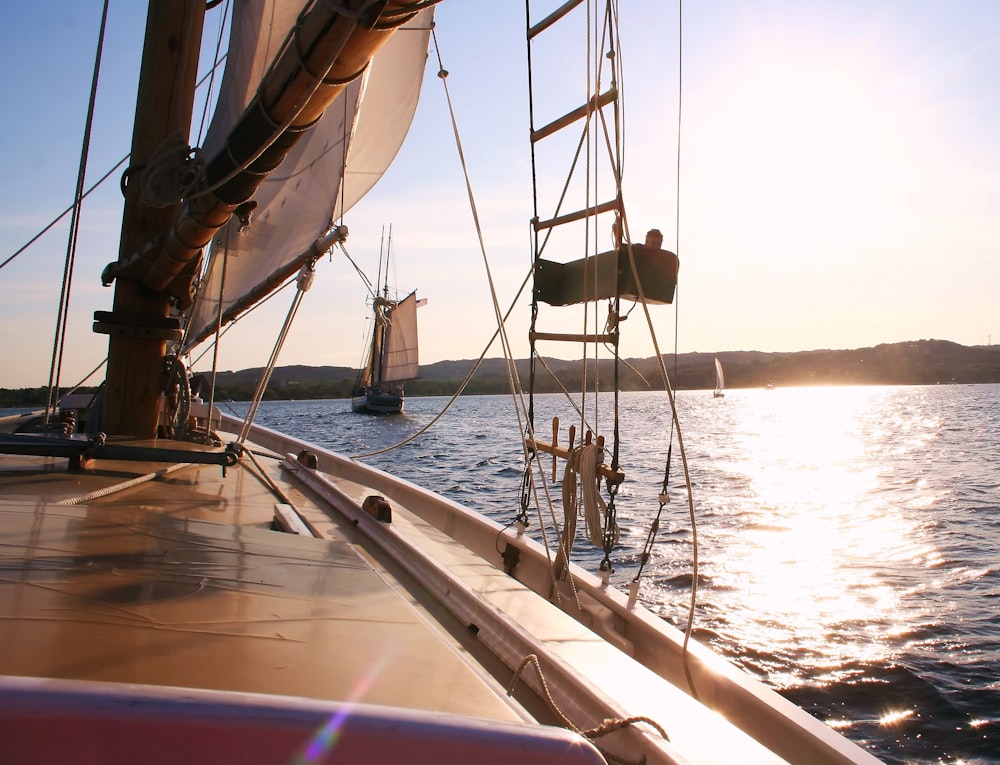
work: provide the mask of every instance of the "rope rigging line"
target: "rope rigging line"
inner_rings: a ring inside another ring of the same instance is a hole
[[[315,273],[313,261],[304,264],[296,280],[297,289],[267,364],[262,374],[244,420],[238,439],[238,444],[243,445],[248,437],[250,428],[253,423],[282,348],[305,293],[311,287]]]
[[[697,585],[699,568],[697,522],[694,510],[689,472],[678,423],[677,428],[678,445],[681,452],[682,462],[689,501],[689,516],[692,532],[693,557],[692,566],[692,581],[689,612],[684,641],[685,657],[685,670],[692,690],[694,686],[686,659],[687,655],[687,647],[692,632],[697,598]],[[679,256],[680,202],[681,176],[680,177],[681,153],[683,78],[683,0],[678,0],[678,126],[676,196],[677,202],[676,238],[675,251]],[[679,300],[675,310],[675,376],[677,372],[677,336],[679,324]],[[675,423],[677,422],[674,398],[671,394],[671,404]]]
[[[436,32],[433,28],[431,32],[439,66],[439,74],[448,107],[457,150],[465,181],[467,193],[488,282],[499,333],[507,364],[508,384],[512,392],[516,390],[516,370],[513,363],[513,357],[506,331],[487,254],[480,221],[466,161],[456,116],[447,82],[448,71],[443,66]]]
[[[680,255],[680,246],[679,242],[680,226],[681,167],[682,108],[683,102],[683,0],[678,0],[678,83],[676,168],[675,191],[675,254]],[[675,286],[674,309],[675,314],[674,333],[674,374],[676,379],[678,372],[679,314],[679,300],[680,284]]]
[[[106,357],[101,361],[75,385],[63,395],[69,395],[76,392],[80,388],[84,386],[88,380],[102,368],[107,362],[107,357]]]
[[[604,525],[602,539],[604,554],[599,570],[610,572],[612,568],[610,556],[618,542],[620,532],[618,527],[615,500],[620,485],[609,481],[607,485],[609,500],[603,508]],[[616,471],[620,465],[620,343],[616,342],[613,348],[613,442],[611,468]],[[614,112],[615,160],[612,164],[618,199],[622,199],[621,183],[622,175],[621,165],[623,160],[622,139],[623,122],[617,99],[612,105]],[[620,276],[616,273],[616,292],[608,311],[608,329],[616,338],[620,337]],[[606,7],[605,33],[610,29],[617,30],[618,18],[611,19],[611,2]],[[608,131],[603,110],[598,110],[598,117],[607,141]],[[616,38],[607,57],[617,57],[619,42]],[[617,91],[616,68],[612,66],[612,85]],[[595,342],[595,360],[598,353],[599,344]],[[603,67],[604,61],[602,57],[599,64]],[[599,400],[595,395],[595,404]],[[603,505],[603,500],[597,496]]]
[[[227,272],[231,227],[226,227],[225,245],[222,255],[222,261],[220,278],[215,337],[212,344],[213,354],[209,389],[208,412],[208,423],[207,428],[208,432],[212,433],[212,414],[214,405],[217,376],[219,348],[219,341],[222,335],[223,311],[223,298]],[[190,326],[190,320],[184,334]]]
[[[230,16],[230,0],[225,0],[226,4],[220,15],[219,29],[215,44],[214,64],[206,75],[209,83],[202,110],[201,118],[196,143],[197,147],[202,145],[208,122],[209,106],[213,99],[216,72],[229,55],[222,53],[222,43],[225,36],[226,23]],[[212,9],[222,2],[222,0],[213,0],[213,2],[206,6],[206,12]]]
[[[78,205],[78,201],[74,200],[74,202],[60,213],[49,223],[22,246],[0,263],[0,269],[4,268],[34,244],[54,227],[68,214],[74,211]],[[107,179],[127,162],[130,156],[126,154],[122,159],[84,192],[79,200],[80,203],[104,183]]]
[[[687,648],[692,633],[697,597],[697,586],[699,566],[697,525],[694,507],[692,482],[677,411],[676,396],[670,381],[659,345],[649,309],[638,274],[633,249],[628,246],[628,261],[637,289],[639,298],[650,334],[662,380],[670,404],[672,432],[676,435],[686,489],[689,520],[692,530],[692,583],[686,629],[684,633],[683,652],[685,659],[685,673],[690,671],[686,660],[688,655]],[[665,505],[666,495],[666,481],[669,475],[669,461],[665,471],[664,490],[660,495]],[[627,219],[623,214],[623,227],[629,241]],[[679,38],[682,38],[682,15],[679,19]],[[678,216],[680,182],[678,176]],[[678,138],[678,167],[679,163],[680,142]],[[668,449],[668,461],[673,450]],[[682,14],[682,2],[678,11]],[[679,217],[676,225],[679,230]]]
[[[0,269],[4,268],[33,245],[60,222],[66,215],[74,211],[79,203],[75,200],[29,240],[4,260],[0,265]],[[126,154],[112,167],[108,170],[81,195],[80,202],[88,197],[125,164],[130,158],[130,154]],[[222,56],[217,62],[212,72],[201,79],[198,84],[199,88],[224,61],[226,57]]]
[[[609,2],[602,14],[596,5],[588,3],[586,17],[586,60],[585,107],[581,116],[583,123],[566,179],[556,200],[555,210],[542,235],[538,226],[534,226],[534,262],[536,270],[567,199],[571,182],[582,160],[585,177],[583,210],[595,210],[591,200],[600,198],[601,186],[602,154],[606,152],[612,166],[611,172],[617,211],[621,216],[621,113],[618,107],[618,38],[615,32],[617,13]],[[534,428],[535,390],[539,363],[546,368],[579,415],[581,432],[590,431],[587,414],[591,353],[593,358],[595,391],[592,406],[596,432],[600,419],[600,340],[584,340],[581,367],[581,406],[569,393],[545,362],[535,343],[539,311],[538,296],[533,294],[530,331],[529,427]],[[600,570],[610,573],[611,567],[610,555],[618,538],[615,504],[618,483],[608,481],[609,500],[606,504],[598,492],[597,477],[583,479],[583,502],[585,516],[591,519],[591,542],[605,551]],[[593,468],[591,454],[581,461],[578,453],[570,455],[563,482],[564,526],[556,564],[560,571],[573,543],[577,497],[575,483],[580,463]],[[616,341],[613,345],[614,383],[612,468],[618,470],[620,453],[620,366],[622,362]],[[583,295],[593,294],[592,298],[582,300],[584,339],[588,324],[593,323],[593,335],[597,339],[600,329],[598,312],[591,310],[590,302],[597,302],[598,284],[585,267],[583,271]],[[613,130],[597,99],[609,60],[611,75],[610,93],[615,93]],[[528,10],[528,73],[531,132],[535,134],[535,80],[529,5]],[[585,263],[599,247],[599,232],[592,225],[593,214],[582,215],[584,229],[582,239]],[[538,153],[533,139],[531,147],[534,223],[540,221]],[[620,320],[620,297],[610,301],[605,330],[617,338]],[[592,141],[592,132],[596,126],[603,135],[603,140]],[[613,243],[616,248],[621,245],[619,233]],[[596,29],[600,29],[601,40],[597,40]],[[604,523],[595,523],[594,518],[602,518]],[[575,213],[565,217],[572,221]]]
[[[371,281],[350,255],[346,247],[345,243],[342,241],[337,243],[342,253],[354,269],[359,276],[372,298],[376,297],[376,289]]]
[[[692,525],[693,559],[692,595],[684,644],[685,650],[691,634],[697,589],[698,549],[691,478],[676,406],[676,395],[670,382],[663,357],[661,353],[649,309],[645,299],[641,282],[638,276],[633,252],[629,246],[629,262],[637,288],[644,315],[645,315],[665,391],[667,392],[670,405],[672,427],[677,440],[687,491],[689,518]],[[625,225],[627,230],[627,220]]]
[[[63,499],[53,504],[61,506],[72,506],[90,503],[97,499],[115,494],[171,474],[187,467],[193,467],[193,463],[176,463],[169,466],[83,495],[71,498]]]
[[[521,390],[503,315],[500,306],[487,254],[480,221],[466,161],[457,120],[447,81],[448,71],[443,67],[436,31],[432,28],[431,33],[439,66],[439,74],[448,107],[457,150],[465,181],[468,197],[489,287],[499,335],[507,369],[508,386],[516,403]],[[524,428],[519,407],[515,406],[515,410],[518,421],[518,432],[523,432]],[[528,450],[522,445],[526,456]]]
[[[597,196],[597,163],[596,159],[597,147],[592,145],[592,121],[596,110],[593,102],[595,87],[589,66],[584,68],[586,73],[586,85],[585,89],[587,112],[584,122],[583,135],[585,148],[585,187],[584,209],[590,209],[592,185],[595,199]],[[585,417],[587,409],[588,369],[587,363],[590,344],[584,342],[581,366],[581,420]],[[591,251],[596,252],[597,228],[593,226],[595,245],[591,250],[587,244],[592,228],[592,221],[589,215],[584,221],[583,250],[585,258],[589,257]],[[586,61],[593,61],[591,13],[591,4],[588,0],[587,6]],[[598,344],[594,343],[594,352],[595,392],[600,389],[598,370],[599,366]],[[589,300],[584,300],[582,326],[585,335],[591,306]],[[594,416],[595,428],[599,428],[599,399],[595,394],[594,401]],[[594,335],[598,330],[596,309],[593,316],[594,324]],[[597,282],[595,277],[593,287],[596,301]],[[594,78],[599,82],[599,75],[595,66]],[[586,275],[584,290],[586,294]]]
[[[506,331],[506,320],[510,313],[510,309],[505,316],[501,310],[487,254],[475,198],[464,153],[458,122],[447,81],[448,73],[443,64],[436,32],[433,28],[431,32],[439,67],[438,76],[442,83],[458,154],[466,186],[467,194],[490,290],[494,312],[497,322],[497,330],[490,344],[499,336],[506,366],[508,386],[513,400],[519,433],[528,432],[533,436],[533,428],[526,425],[521,412],[527,411],[510,344]],[[536,494],[536,505],[539,509],[538,516],[543,545],[549,562],[549,574],[556,598],[561,598],[553,573],[551,549],[546,525],[537,500],[537,488],[532,481],[531,491]],[[522,439],[522,452],[526,465],[533,459],[538,463],[538,468],[541,473],[541,467],[537,450],[529,454],[526,442]],[[543,488],[547,497],[553,524],[559,529],[555,522],[553,506],[543,474]],[[519,297],[527,282],[527,277],[518,292]],[[576,598],[575,582],[571,582],[574,598]]]
[[[48,393],[45,417],[46,424],[51,414],[57,405],[58,394],[68,321],[69,304],[77,246],[80,221],[80,213],[85,186],[85,181],[101,66],[109,6],[109,0],[104,1],[93,70],[92,80],[75,193],[59,303],[48,385]]]
[[[255,451],[250,449],[244,449],[243,453],[248,457],[254,469],[250,469],[248,465],[244,464],[250,473],[282,503],[288,505],[292,511],[305,526],[315,538],[323,538],[323,535],[283,490],[271,476],[261,463]],[[264,455],[275,459],[277,455]]]

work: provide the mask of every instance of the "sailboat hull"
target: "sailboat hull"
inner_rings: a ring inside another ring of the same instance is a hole
[[[352,396],[352,411],[356,413],[389,414],[399,414],[403,412],[404,406],[404,395],[400,392],[387,392],[380,389],[369,389]]]

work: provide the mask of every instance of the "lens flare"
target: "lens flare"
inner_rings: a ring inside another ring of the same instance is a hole
[[[333,715],[320,726],[298,755],[291,761],[291,765],[312,765],[322,760],[326,753],[333,749],[338,740],[344,725],[359,700],[367,694],[389,661],[389,656],[384,656],[367,673],[360,678],[358,683]]]

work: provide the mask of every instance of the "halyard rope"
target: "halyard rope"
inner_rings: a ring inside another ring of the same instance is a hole
[[[92,130],[108,13],[108,0],[104,1],[93,71],[90,96],[80,159],[66,255],[53,346],[48,385],[48,394],[45,415],[45,423],[58,403],[58,394],[68,318],[70,297],[80,221],[80,213],[85,186],[85,179]]]
[[[439,66],[439,75],[448,107],[457,149],[466,184],[467,194],[490,289],[497,325],[497,329],[483,353],[448,406],[452,403],[471,378],[493,341],[500,337],[507,369],[508,385],[514,401],[519,433],[526,433],[529,438],[534,439],[533,429],[529,424],[526,429],[521,411],[527,411],[511,348],[506,333],[506,321],[527,282],[526,278],[506,314],[501,311],[490,267],[474,195],[465,158],[457,120],[447,82],[448,71],[444,67],[435,31],[431,30]],[[531,491],[536,495],[535,500],[542,538],[549,565],[549,573],[555,598],[560,601],[562,596],[556,583],[551,548],[534,481],[531,481]],[[529,464],[533,458],[538,468],[558,539],[558,525],[555,519],[554,509],[540,462],[538,451],[534,450],[529,454],[527,445],[522,438],[522,450],[525,463]],[[576,582],[570,576],[570,585],[573,596],[576,600]],[[406,443],[416,437],[419,432],[399,444]],[[373,452],[362,456],[371,456],[382,452]],[[442,416],[443,412],[435,418],[434,422]]]
[[[0,270],[6,266],[29,248],[59,223],[63,218],[77,207],[79,201],[75,201],[60,213],[43,228],[2,262],[0,262]],[[79,199],[80,203],[85,199],[126,163],[130,159],[130,154],[126,154],[120,160],[95,182],[89,186]],[[216,66],[198,83],[198,88],[208,79],[213,76],[222,59],[217,58]],[[211,98],[210,93],[207,100]]]
[[[301,267],[297,282],[297,289],[285,320],[277,338],[267,365],[262,374],[253,398],[244,420],[238,441],[242,446],[245,442],[274,369],[280,352],[305,293],[310,287],[314,278],[313,262],[308,262]]]
[[[92,185],[76,200],[17,250],[0,263],[0,270],[6,266],[28,249],[61,221],[65,216],[73,211],[77,206],[81,202],[100,186],[123,165],[128,161],[130,155],[126,155],[114,166]]]

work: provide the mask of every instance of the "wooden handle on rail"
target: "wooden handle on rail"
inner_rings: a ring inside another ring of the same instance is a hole
[[[536,439],[526,438],[525,443],[528,448],[553,455],[553,457],[568,460],[572,451],[572,447],[568,448]],[[596,471],[599,475],[608,479],[614,483],[621,483],[625,478],[624,473],[621,469],[613,470],[608,464],[602,463],[596,466]]]
[[[558,444],[559,421],[558,417],[553,417],[552,424],[552,444],[555,448]],[[557,457],[553,452],[552,461],[552,482],[554,483],[558,480],[557,469]]]

